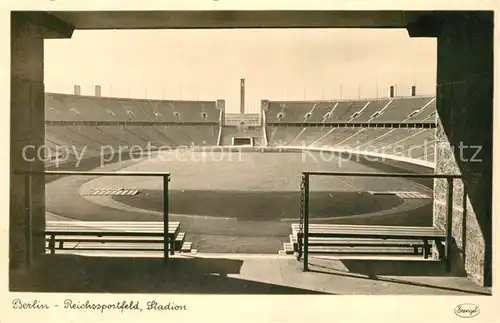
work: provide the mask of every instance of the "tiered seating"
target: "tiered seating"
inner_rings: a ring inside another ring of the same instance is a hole
[[[335,146],[345,147],[349,149],[354,149],[359,146],[368,141],[372,138],[374,138],[383,134],[388,131],[388,129],[380,128],[379,129],[375,128],[354,128],[355,132],[350,136],[341,141],[337,142]]]
[[[108,98],[51,93],[46,93],[46,108],[45,119],[49,121],[134,121],[148,122],[150,121],[169,122],[218,122],[220,111],[217,109],[215,101],[171,101],[149,100],[140,100],[120,98]]]
[[[275,123],[265,127],[269,146],[294,146],[336,148],[377,152],[383,154],[406,154],[406,157],[434,161],[434,130],[421,128],[355,127],[342,127],[321,126],[321,124],[338,122],[357,123],[411,123],[416,122],[433,123],[436,119],[436,105],[434,97],[412,97],[401,98],[336,102],[337,101],[299,102],[269,102],[269,107],[266,113],[268,123]],[[283,126],[278,123],[302,123],[302,126]]]
[[[305,122],[307,113],[313,109],[315,102],[280,102],[269,102],[269,106],[268,110],[266,114],[267,118],[267,122],[272,123],[280,123],[293,122]]]
[[[309,118],[307,118],[306,122],[311,123],[320,123],[325,121],[329,118],[330,114],[330,113],[335,106],[336,104],[335,102],[319,101],[314,104],[312,109],[311,110]]]
[[[352,116],[356,113],[362,110],[368,103],[368,101],[353,101],[351,102],[343,102],[339,103],[333,111],[332,110],[331,117],[326,121],[331,122],[346,122],[350,121]]]
[[[411,146],[411,148],[407,150],[406,150],[404,154],[410,158],[412,158],[426,161],[430,162],[434,162],[435,158],[435,142],[434,140],[430,140],[425,144]]]
[[[311,144],[316,147],[333,147],[350,137],[356,133],[361,129],[355,128],[335,127],[330,130],[327,134],[322,137],[319,137],[317,141]]]
[[[302,129],[296,137],[290,141],[289,145],[296,146],[308,146],[315,142],[319,138],[327,134],[332,128],[320,125],[313,125]]]
[[[45,115],[47,121],[68,122],[62,125],[46,124],[46,143],[53,152],[59,145],[80,151],[85,148],[84,158],[97,156],[103,151],[109,152],[118,149],[125,152],[133,146],[139,146],[145,148],[149,145],[156,147],[198,146],[217,145],[219,126],[218,122],[220,112],[217,108],[215,102],[203,101],[172,101],[138,100],[119,98],[108,98],[47,93]],[[138,124],[133,122],[165,122],[164,125],[150,125]],[[92,122],[116,122],[116,124],[105,124],[93,125]],[[87,124],[74,124],[74,121],[87,122]],[[121,125],[117,122],[127,122]],[[48,159],[47,166],[51,163]]]
[[[299,126],[271,126],[266,128],[267,137],[268,139],[268,145],[273,146],[279,146],[288,145],[298,136],[300,132],[303,128]]]
[[[52,94],[45,94],[45,120],[62,121],[72,121],[77,120],[78,116],[74,111],[72,113],[61,101],[62,97],[60,95]]]
[[[412,114],[417,112],[422,109],[435,98],[429,97],[412,97],[408,98],[393,99],[393,101],[384,112],[377,117],[375,121],[378,122],[401,122],[408,119]]]
[[[274,127],[268,127],[268,138],[270,146],[293,146],[335,148],[339,148],[351,150],[375,152],[382,154],[406,154],[405,157],[412,158],[422,158],[428,161],[433,161],[434,143],[435,129],[394,128],[396,129],[387,128],[340,127],[332,127],[334,128],[312,126],[307,128],[297,127],[289,127],[278,126]]]
[[[351,121],[356,122],[369,122],[374,114],[385,109],[389,107],[392,102],[391,100],[372,100],[360,114],[356,118]]]
[[[395,122],[421,122],[435,112],[435,97],[410,97],[408,98],[401,98],[374,100],[334,101],[308,101],[294,102],[270,101],[266,114],[268,123],[311,123],[334,122]],[[377,116],[376,112],[380,112]]]
[[[428,104],[426,103],[425,107],[413,116],[412,116],[403,121],[405,122],[434,122],[436,121],[435,117],[436,113],[436,101],[432,99],[431,98],[431,102]]]

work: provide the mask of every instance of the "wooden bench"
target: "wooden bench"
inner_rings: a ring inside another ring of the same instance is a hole
[[[132,251],[162,251],[164,239],[163,222],[127,222],[117,221],[113,222],[87,221],[48,221],[46,225],[45,234],[48,243],[47,247],[53,255],[56,249],[61,250],[99,250]],[[168,227],[169,251],[172,256],[176,250],[181,249],[186,234],[180,232],[180,222],[169,222]]]
[[[432,227],[377,226],[373,225],[347,225],[325,224],[309,224],[308,240],[308,248],[317,247],[313,252],[336,253],[350,252],[347,248],[352,248],[351,252],[356,248],[366,254],[383,252],[392,254],[403,253],[413,250],[413,254],[423,254],[424,259],[430,258],[432,243],[436,244],[440,257],[444,258],[443,248],[443,244],[446,240],[446,234]],[[299,233],[299,224],[294,223],[292,226],[292,234],[291,243],[297,242],[296,246],[299,260],[301,259],[304,246],[304,233]],[[309,248],[307,252],[312,252]]]

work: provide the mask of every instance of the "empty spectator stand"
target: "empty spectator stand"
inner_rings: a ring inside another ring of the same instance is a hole
[[[266,120],[268,124],[281,123],[324,123],[347,122],[391,122],[395,123],[402,122],[422,122],[435,113],[435,97],[429,96],[422,96],[420,97],[403,97],[395,98],[325,101],[267,101],[263,107],[266,113]]]
[[[150,121],[175,122],[200,123],[215,123],[219,122],[220,111],[217,105],[216,101],[193,101],[171,100],[159,100],[139,99],[100,97],[55,93],[45,93],[45,120],[50,121],[114,121],[131,122],[135,121],[146,122]]]

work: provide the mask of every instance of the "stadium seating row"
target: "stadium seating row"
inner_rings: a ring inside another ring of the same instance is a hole
[[[50,121],[139,121],[147,122],[148,121],[169,122],[219,122],[220,113],[215,101],[175,101],[111,98],[72,95],[52,93],[46,93],[45,98],[45,120]]]
[[[216,145],[219,129],[217,125],[181,125],[147,126],[130,125],[124,126],[46,126],[46,141],[48,145],[58,146],[68,146],[85,147],[99,151],[102,147],[109,146],[114,147],[139,146],[143,148],[148,147],[148,144],[158,147],[165,146],[171,147],[186,146],[195,146]]]
[[[339,122],[392,122],[396,123],[401,122],[432,122],[432,118],[435,114],[435,97],[410,97],[408,98],[398,98],[378,100],[337,101],[310,101],[296,102],[274,101],[269,102],[266,114],[267,123],[316,123]]]
[[[435,136],[435,129],[396,128],[390,129],[386,128],[336,127],[318,127],[284,126],[276,125],[267,127],[266,131],[268,139],[268,145],[273,146],[285,146],[319,148],[333,148],[351,150],[363,152],[372,152],[389,155],[401,155],[407,158],[420,159],[431,162],[434,162]]]
[[[371,101],[367,100],[336,102],[288,102],[270,101],[266,113],[266,126],[219,126],[220,112],[215,102],[135,100],[131,99],[94,97],[46,93],[46,121],[68,121],[65,124],[46,124],[46,145],[54,152],[58,146],[72,147],[77,153],[85,148],[85,156],[98,156],[106,146],[114,149],[136,146],[145,147],[213,146],[218,145],[231,146],[234,137],[252,137],[255,146],[285,146],[319,148],[341,148],[363,152],[378,152],[384,154],[403,154],[409,158],[419,159],[432,162],[434,158],[434,130],[415,128],[385,128],[337,127],[323,124],[329,122],[377,122],[396,123],[419,122],[435,122],[435,97],[396,98]],[[106,125],[74,124],[75,121],[93,121],[130,122],[125,124]],[[165,122],[165,124],[146,125],[133,122]],[[53,155],[47,160],[48,165],[59,156]],[[304,123],[300,126],[290,125],[285,123]]]

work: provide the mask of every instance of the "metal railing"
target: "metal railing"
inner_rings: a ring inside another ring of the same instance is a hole
[[[169,255],[169,231],[168,227],[169,223],[169,185],[171,174],[167,172],[96,172],[90,171],[86,172],[74,171],[43,171],[21,170],[14,171],[14,175],[19,175],[24,177],[25,187],[25,236],[27,249],[26,252],[26,264],[31,264],[33,250],[32,249],[32,237],[33,233],[32,224],[32,209],[31,192],[32,188],[31,184],[33,176],[95,176],[118,177],[161,177],[163,181],[163,249],[164,253],[163,256],[165,263],[168,261]]]
[[[450,270],[450,263],[449,256],[451,251],[452,227],[453,205],[453,180],[462,178],[462,175],[444,174],[425,174],[403,173],[370,173],[348,172],[332,172],[310,171],[308,172],[302,172],[301,195],[299,231],[299,239],[301,234],[304,240],[303,245],[303,270],[308,271],[309,250],[309,224],[310,220],[309,211],[309,193],[310,177],[315,176],[328,176],[351,177],[365,177],[394,178],[447,179],[447,204],[445,231],[446,234],[445,249],[446,270]]]

